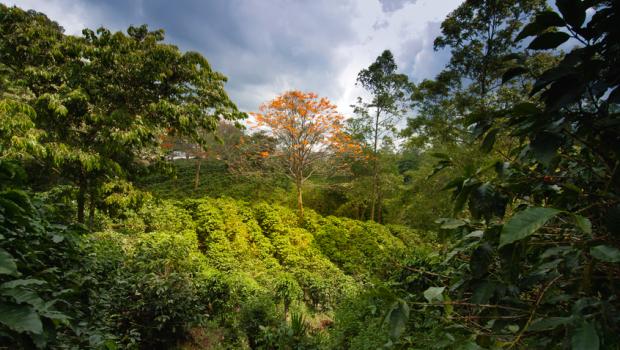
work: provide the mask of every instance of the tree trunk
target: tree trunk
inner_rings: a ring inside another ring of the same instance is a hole
[[[286,301],[284,301],[284,321],[286,321],[288,320],[288,316],[289,310],[290,302]]]
[[[372,196],[370,216],[370,220],[373,221],[375,220],[375,211],[378,194],[378,156],[377,152],[378,146],[378,138],[380,110],[377,108],[375,119],[374,138],[373,153],[374,157],[373,168],[373,177]]]
[[[198,158],[195,175],[194,184],[194,190],[198,190],[200,183],[200,177],[201,163],[202,159],[200,158]]]
[[[89,231],[93,231],[94,226],[95,214],[95,206],[96,202],[95,193],[94,189],[91,188],[91,190],[89,194],[89,210],[88,225]]]
[[[78,185],[79,187],[77,197],[77,219],[78,223],[85,223],[85,198],[87,189],[87,185],[85,177],[81,175],[78,181]]]
[[[377,222],[381,224],[383,224],[382,207],[382,195],[380,190],[378,191],[377,210]]]
[[[303,206],[302,191],[302,184],[300,181],[296,181],[297,193],[297,201],[299,213],[299,216],[303,218],[304,214]]]

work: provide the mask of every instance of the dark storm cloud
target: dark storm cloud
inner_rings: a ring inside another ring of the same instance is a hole
[[[256,0],[202,1],[197,0],[177,2],[159,0],[149,1],[102,1],[84,0],[84,4],[99,11],[98,19],[118,30],[125,29],[129,24],[138,25],[146,22],[151,29],[164,28],[167,34],[167,40],[185,50],[195,50],[205,55],[215,69],[229,76],[227,90],[243,110],[255,110],[260,102],[276,91],[265,91],[270,89],[296,88],[315,91],[326,96],[337,94],[336,86],[327,82],[337,74],[333,50],[342,43],[354,40],[355,33],[346,19],[352,11],[352,5],[346,2],[334,2],[330,0],[298,1],[260,1]]]
[[[146,24],[152,29],[165,29],[167,42],[176,45],[182,49],[200,52],[208,59],[214,69],[225,74],[229,79],[225,89],[243,111],[255,111],[261,103],[288,89],[314,91],[338,104],[340,111],[348,115],[352,113],[350,106],[363,91],[354,85],[357,73],[371,63],[385,49],[393,50],[401,70],[416,80],[433,77],[448,59],[446,54],[432,52],[432,36],[437,33],[437,24],[462,1],[460,0],[207,0],[44,0],[0,0],[1,2],[41,11],[64,26],[69,34],[79,35],[84,26],[93,29],[101,26],[114,30],[126,30],[128,26]]]

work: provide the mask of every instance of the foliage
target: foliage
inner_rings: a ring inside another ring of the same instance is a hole
[[[127,34],[113,33],[106,29],[84,30],[83,37],[65,36],[59,26],[41,14],[1,5],[2,21],[0,27],[3,51],[2,64],[7,66],[9,78],[18,78],[21,87],[33,95],[26,100],[37,113],[33,120],[37,128],[45,131],[44,143],[50,167],[63,168],[63,175],[78,186],[78,221],[84,222],[84,204],[86,194],[90,199],[91,227],[95,208],[98,204],[97,189],[107,176],[125,177],[143,164],[154,160],[144,156],[146,152],[155,153],[159,135],[166,132],[185,134],[203,143],[203,133],[214,130],[220,118],[235,120],[243,116],[229,99],[223,89],[225,77],[211,69],[205,58],[194,52],[182,53],[174,46],[163,43],[163,31],[148,31],[146,26],[129,28]]]
[[[334,105],[313,93],[289,91],[262,106],[255,121],[269,132],[247,133],[233,122],[243,117],[223,90],[225,78],[212,70],[203,56],[163,43],[163,32],[130,26],[127,33],[85,30],[82,36],[67,36],[59,25],[38,12],[0,6],[0,343],[11,348],[167,349],[171,348],[312,349],[380,349],[617,348],[620,197],[618,109],[620,92],[618,3],[610,0],[558,0],[552,8],[544,0],[466,1],[444,20],[434,47],[451,51],[450,64],[434,79],[412,84],[398,70],[389,50],[358,75],[358,83],[371,94],[369,100],[359,99],[346,131]],[[407,127],[397,135],[398,120],[408,114]],[[175,151],[182,151],[194,159],[175,160]],[[88,233],[84,224],[86,210],[90,218]]]
[[[474,310],[456,306],[453,312],[466,317],[494,321],[474,330],[477,346],[533,347],[612,348],[618,346],[615,331],[618,320],[614,313],[618,306],[613,290],[617,289],[617,280],[611,277],[617,268],[612,257],[616,251],[614,208],[617,202],[617,152],[613,146],[619,137],[614,122],[618,115],[613,93],[617,87],[617,30],[615,25],[616,7],[610,2],[557,1],[558,13],[549,10],[539,13],[518,37],[536,36],[528,48],[532,50],[554,49],[571,37],[581,44],[539,75],[529,91],[534,101],[526,97],[494,112],[472,113],[470,121],[487,134],[481,146],[488,149],[504,147],[495,141],[495,130],[502,129],[520,141],[506,149],[507,158],[470,170],[446,185],[455,195],[455,215],[467,207],[469,214],[456,221],[443,221],[461,239],[451,255],[461,276],[450,284],[453,293],[443,293],[441,306],[445,306],[448,295],[459,298],[459,303],[478,305]],[[508,81],[519,73],[530,72],[524,64],[519,72],[507,70],[503,80]],[[585,22],[587,9],[594,12],[591,21]],[[522,64],[527,53],[514,56]],[[453,164],[448,156],[446,165]]]
[[[267,127],[279,145],[278,156],[282,158],[284,165],[285,172],[293,181],[297,189],[297,202],[300,215],[303,216],[302,184],[317,171],[320,161],[331,155],[331,151],[339,152],[358,151],[348,136],[342,133],[342,122],[344,117],[337,112],[336,107],[326,98],[319,98],[317,94],[298,91],[288,91],[260,107],[260,112],[252,114],[256,119],[257,127]]]
[[[1,215],[0,234],[0,336],[3,344],[12,344],[17,348],[45,348],[54,344],[62,343],[65,336],[70,337],[79,326],[75,317],[79,316],[80,304],[71,302],[79,295],[79,287],[83,280],[78,270],[82,260],[78,250],[78,230],[55,222],[56,217],[46,207],[55,203],[46,203],[15,185],[20,175],[18,165],[2,160],[0,166],[1,173],[9,176],[0,180],[0,211]]]
[[[397,122],[406,112],[405,106],[411,86],[406,75],[396,73],[397,67],[392,54],[389,50],[385,50],[368,68],[360,71],[357,77],[357,83],[372,95],[369,101],[364,101],[360,96],[354,109],[357,117],[349,121],[353,134],[363,140],[372,153],[372,177],[373,175],[370,214],[370,220],[375,220],[378,216],[378,221],[381,222],[380,215],[376,215],[376,209],[381,207],[379,156],[379,151],[381,147],[380,141],[385,145],[391,145]]]

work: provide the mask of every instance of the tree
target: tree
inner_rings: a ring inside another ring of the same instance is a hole
[[[258,128],[264,127],[268,129],[279,145],[277,156],[281,158],[286,168],[285,172],[293,181],[297,190],[297,203],[300,216],[303,216],[303,208],[302,187],[305,181],[319,169],[320,162],[328,157],[334,152],[342,152],[347,150],[351,145],[349,137],[342,132],[342,122],[344,117],[337,112],[337,107],[326,98],[319,98],[317,94],[310,92],[289,91],[260,106],[259,113],[253,113]]]
[[[379,139],[386,141],[393,133],[398,122],[406,112],[411,86],[406,75],[396,73],[397,67],[392,54],[389,50],[385,50],[369,67],[359,72],[356,82],[369,92],[371,96],[369,101],[365,101],[358,96],[358,102],[354,109],[357,116],[356,121],[365,140],[370,143],[373,157],[372,162],[372,174],[373,178],[372,187],[370,220],[375,220],[377,202],[380,198],[379,187]]]
[[[475,317],[491,320],[493,336],[486,343],[501,341],[510,348],[552,347],[556,344],[572,344],[573,348],[610,349],[619,346],[617,332],[619,303],[616,296],[620,283],[616,277],[620,260],[618,237],[620,230],[620,152],[620,71],[618,67],[620,52],[619,10],[617,1],[599,1],[557,0],[557,11],[545,10],[538,13],[516,38],[534,37],[525,50],[514,56],[518,69],[506,74],[503,80],[507,82],[519,74],[533,74],[527,63],[528,50],[558,50],[559,46],[572,38],[576,46],[539,75],[523,99],[492,112],[482,113],[470,122],[489,126],[483,145],[492,149],[495,139],[494,130],[501,130],[518,137],[519,142],[508,148],[505,159],[498,159],[477,169],[472,168],[447,183],[445,188],[454,190],[456,206],[469,209],[469,216],[462,220],[446,220],[444,226],[460,238],[453,254],[467,253],[463,258],[455,257],[464,276],[452,286],[469,306],[453,310],[466,315],[453,317],[465,319],[473,316],[471,304],[488,305],[505,309],[499,318],[496,310],[481,308],[475,311]],[[450,157],[446,156],[444,162],[451,163]],[[508,332],[511,327],[519,331]]]
[[[441,25],[442,34],[433,41],[435,49],[449,48],[451,52],[451,59],[446,71],[456,73],[457,87],[464,83],[480,97],[484,97],[488,92],[499,87],[505,63],[504,57],[515,49],[519,45],[514,40],[519,31],[532,14],[545,8],[546,0],[468,0],[463,3],[444,20]],[[471,84],[464,82],[466,78]]]
[[[408,125],[404,133],[412,143],[426,147],[440,144],[457,143],[461,146],[472,141],[472,134],[467,128],[467,123],[476,115],[504,108],[527,95],[527,91],[537,71],[541,71],[553,61],[553,55],[546,53],[534,53],[523,58],[533,70],[522,79],[513,83],[502,85],[502,77],[512,65],[507,57],[522,49],[522,45],[514,40],[528,19],[547,6],[545,0],[511,0],[507,1],[487,0],[466,1],[448,15],[441,25],[442,34],[434,40],[435,50],[449,49],[452,56],[448,65],[434,80],[424,80],[415,87],[412,96],[412,106],[415,112],[414,117],[408,119]],[[481,123],[474,131],[473,136],[477,136],[487,130]]]
[[[86,195],[90,201],[89,212],[92,225],[97,198],[97,190],[106,179],[118,177],[125,178],[160,157],[158,149],[160,140],[158,136],[165,132],[189,136],[198,143],[204,143],[206,134],[214,130],[219,119],[235,120],[246,116],[239,112],[224,90],[225,77],[211,69],[206,59],[196,52],[183,53],[175,46],[162,43],[164,36],[163,31],[149,31],[146,26],[130,27],[126,33],[113,33],[106,29],[84,30],[82,37],[65,36],[59,26],[41,14],[3,6],[0,28],[3,62],[33,96],[28,102],[37,112],[35,120],[36,127],[45,131],[42,141],[47,147],[47,158],[52,166],[63,170],[62,174],[78,186],[78,222],[84,222]]]

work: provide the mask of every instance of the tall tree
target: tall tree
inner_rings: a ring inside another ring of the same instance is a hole
[[[455,83],[468,85],[471,90],[476,93],[478,98],[486,96],[489,91],[496,89],[500,86],[506,55],[511,53],[519,46],[514,40],[522,27],[533,14],[547,7],[545,0],[467,0],[451,13],[441,24],[442,34],[434,40],[435,50],[449,48],[452,55],[447,70],[454,73],[457,79]]]
[[[454,143],[463,144],[471,140],[472,135],[467,129],[467,125],[476,114],[486,113],[504,108],[520,98],[526,96],[536,70],[540,71],[551,63],[553,55],[546,53],[533,53],[523,58],[534,71],[523,79],[507,85],[502,85],[502,77],[513,64],[506,58],[523,49],[522,45],[514,40],[527,21],[537,12],[546,8],[546,0],[467,0],[446,17],[441,26],[441,35],[434,40],[435,50],[444,49],[450,50],[451,58],[446,68],[433,80],[424,80],[416,86],[412,95],[412,104],[415,110],[414,117],[409,119],[405,133],[413,143],[428,145]],[[486,131],[487,125],[480,124],[474,131],[474,137]]]
[[[86,196],[90,199],[91,224],[97,200],[97,189],[107,178],[126,177],[139,168],[158,157],[159,135],[167,131],[176,134],[187,135],[202,144],[205,140],[204,135],[215,129],[220,118],[234,120],[244,117],[229,98],[223,88],[226,78],[211,69],[206,59],[196,52],[182,52],[175,46],[162,43],[164,36],[163,31],[149,31],[146,26],[130,27],[126,33],[113,33],[106,29],[84,30],[82,37],[65,36],[59,26],[41,14],[3,6],[0,27],[2,54],[2,63],[11,68],[22,84],[33,95],[29,102],[37,111],[36,126],[47,133],[42,140],[48,147],[48,159],[78,186],[78,222],[84,222]]]
[[[509,348],[553,347],[557,344],[572,344],[573,348],[610,349],[619,347],[617,331],[619,303],[616,296],[620,283],[616,277],[620,260],[618,237],[620,230],[620,116],[619,112],[620,98],[620,15],[617,1],[557,0],[557,11],[545,10],[537,14],[516,38],[534,37],[516,60],[522,63],[503,78],[506,83],[518,73],[531,74],[532,70],[528,63],[529,50],[553,50],[572,39],[575,47],[538,76],[526,95],[502,109],[479,114],[472,122],[491,126],[483,144],[492,149],[497,129],[518,137],[519,141],[507,149],[506,157],[477,168],[472,167],[447,183],[445,188],[454,190],[456,208],[463,209],[467,205],[469,212],[468,220],[445,221],[444,228],[459,226],[453,233],[461,237],[454,252],[470,252],[459,264],[464,277],[451,286],[468,306],[455,308],[456,319],[468,319],[472,314],[471,304],[495,305],[493,310],[481,308],[474,311],[476,317],[493,320],[492,336],[485,343],[503,342]],[[453,163],[449,155],[442,161],[447,164]],[[505,309],[499,318],[495,307]],[[516,325],[517,332],[505,331]],[[474,333],[481,332],[477,324]]]
[[[406,75],[397,73],[397,65],[392,54],[389,50],[385,50],[369,67],[359,72],[356,83],[360,85],[371,95],[368,101],[358,96],[358,103],[353,107],[357,116],[354,121],[372,150],[372,173],[373,179],[372,184],[370,220],[375,220],[377,203],[380,197],[379,188],[379,153],[380,141],[384,141],[394,134],[396,125],[407,111],[407,102],[409,98],[411,85]]]
[[[300,216],[303,216],[303,208],[302,187],[305,181],[317,171],[321,162],[330,156],[331,151],[343,151],[349,144],[349,139],[342,131],[342,122],[344,117],[337,111],[337,107],[327,99],[311,92],[287,91],[273,100],[261,105],[258,113],[254,113],[258,128],[266,127],[279,144],[278,154],[284,162],[287,175],[294,181],[297,191],[297,203]]]

